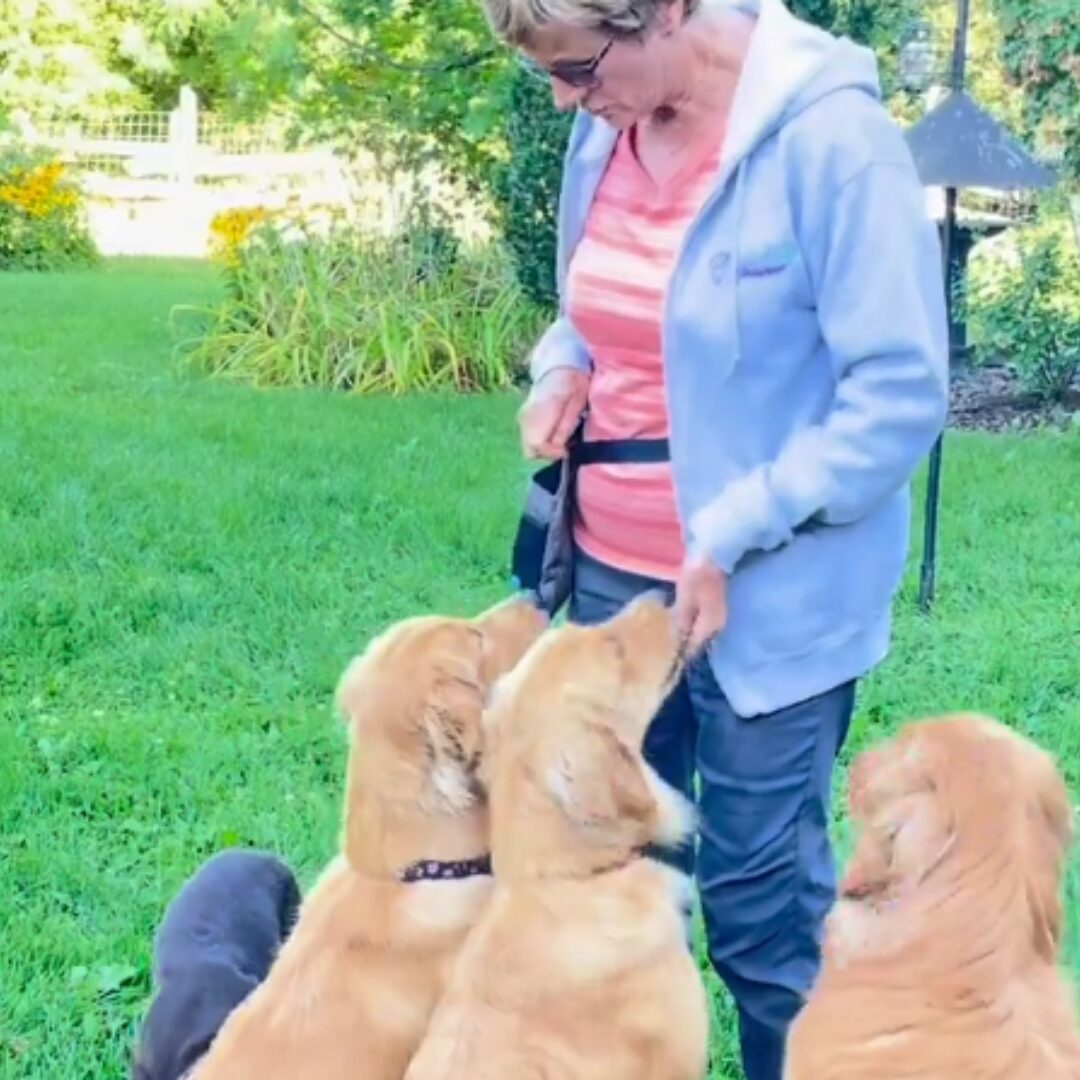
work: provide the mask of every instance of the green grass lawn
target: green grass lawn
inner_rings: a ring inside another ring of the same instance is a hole
[[[199,861],[225,844],[265,845],[284,854],[307,883],[335,847],[345,743],[330,704],[334,684],[347,659],[385,622],[421,610],[473,611],[501,595],[525,468],[518,458],[512,397],[364,400],[309,391],[260,393],[179,374],[170,347],[169,308],[212,296],[214,280],[202,265],[113,261],[102,273],[0,278],[0,925],[0,1077],[69,1080],[122,1077],[134,1024],[147,996],[150,935],[166,901]],[[893,657],[863,688],[851,750],[910,715],[961,707],[993,711],[1059,753],[1075,790],[1080,790],[1080,518],[1080,431],[1021,438],[954,436],[947,446],[939,606],[930,620],[914,611],[912,574],[901,601]],[[715,1077],[736,1077],[726,1012],[718,1024]]]

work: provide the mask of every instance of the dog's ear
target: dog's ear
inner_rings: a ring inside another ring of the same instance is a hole
[[[450,810],[460,810],[472,805],[475,799],[475,771],[481,759],[481,715],[484,704],[484,687],[478,682],[462,677],[438,679],[427,698],[421,713],[420,722],[431,765],[429,777],[434,790]]]
[[[602,826],[626,819],[643,821],[656,811],[656,802],[640,764],[633,753],[611,729],[597,724],[584,724],[576,733],[572,742],[560,748],[545,777],[546,790],[566,816],[575,823],[588,827]]]
[[[1029,870],[1028,899],[1033,922],[1034,945],[1037,953],[1048,962],[1055,962],[1062,938],[1064,917],[1061,899],[1061,882],[1064,860],[1074,836],[1074,815],[1067,788],[1051,759],[1047,758],[1040,764],[1039,775],[1036,780],[1034,826],[1037,834],[1031,839],[1029,854],[1032,864]]]
[[[1060,855],[1064,855],[1073,843],[1075,828],[1074,814],[1068,790],[1052,761],[1047,758],[1046,765],[1046,773],[1041,779],[1038,792],[1038,803],[1044,824]]]
[[[335,704],[339,715],[345,724],[351,725],[361,713],[363,701],[365,696],[363,688],[366,656],[362,654],[352,658],[338,681],[335,692]]]
[[[945,808],[937,804],[932,794],[921,793],[892,801],[875,822],[866,825],[847,866],[840,889],[842,895],[851,898],[892,895],[917,886],[931,877],[953,849],[956,839],[956,832]]]
[[[481,683],[465,678],[444,678],[437,681],[424,704],[422,715],[422,724],[425,736],[436,762],[455,762],[468,765],[475,761],[479,753],[481,716],[485,701],[485,692]]]

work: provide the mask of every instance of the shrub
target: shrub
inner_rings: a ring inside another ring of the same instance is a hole
[[[0,270],[24,269],[33,270],[61,269],[92,264],[98,255],[85,225],[85,207],[81,190],[71,179],[62,163],[41,152],[10,148],[0,150]]]
[[[980,356],[996,355],[1013,364],[1026,388],[1043,399],[1062,400],[1080,371],[1080,263],[1076,242],[1065,215],[1051,215],[1039,223],[993,246],[972,260],[965,300],[972,331]]]
[[[319,231],[295,222],[285,225],[268,222],[256,227],[226,269],[226,297],[216,308],[200,313],[205,331],[181,347],[191,365],[212,375],[267,386],[317,386],[354,391],[399,393],[430,389],[485,390],[511,386],[521,373],[519,366],[544,318],[521,294],[506,256],[496,248],[459,252],[455,239],[436,230],[409,232],[387,238],[367,236],[338,221]]]
[[[572,117],[555,111],[548,82],[531,73],[521,65],[515,65],[509,92],[508,138],[512,158],[496,179],[493,192],[500,211],[502,231],[513,259],[517,278],[526,295],[536,303],[552,310],[557,305],[556,284],[557,213],[564,154]]]

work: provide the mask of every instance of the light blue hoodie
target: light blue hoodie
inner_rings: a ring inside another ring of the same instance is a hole
[[[729,119],[724,154],[714,189],[689,229],[673,272],[664,312],[663,359],[678,510],[689,552],[707,555],[729,575],[729,624],[709,649],[714,671],[734,710],[745,716],[773,712],[864,674],[885,656],[889,644],[891,603],[901,577],[909,542],[909,478],[943,427],[947,407],[948,351],[939,244],[905,140],[881,103],[875,61],[871,52],[798,21],[778,0],[746,0],[740,5],[759,16]],[[559,290],[618,134],[605,121],[578,112],[567,149],[559,216]],[[538,343],[531,366],[534,381],[556,366],[590,369],[590,357],[570,321],[562,314]],[[702,0],[706,9],[730,0]]]

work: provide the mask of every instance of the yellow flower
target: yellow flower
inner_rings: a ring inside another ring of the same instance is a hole
[[[16,166],[9,171],[6,182],[0,185],[0,201],[14,207],[31,218],[38,219],[46,218],[55,213],[71,210],[78,205],[79,196],[76,190],[63,183],[65,168],[62,162],[50,162],[31,168]]]
[[[240,257],[239,250],[254,228],[270,218],[270,213],[265,207],[241,207],[219,212],[212,219],[210,225],[212,254],[218,261],[231,266],[237,265]]]

